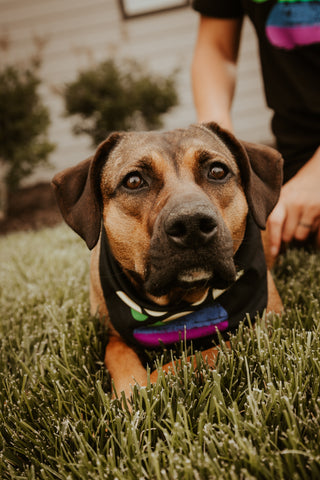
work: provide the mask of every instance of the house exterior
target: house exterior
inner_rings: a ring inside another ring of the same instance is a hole
[[[50,140],[58,145],[51,157],[52,169],[40,169],[28,180],[27,184],[49,179],[57,171],[72,165],[93,153],[89,137],[72,135],[72,119],[64,117],[64,103],[59,91],[65,83],[75,79],[79,71],[110,57],[134,59],[145,64],[150,71],[166,75],[179,68],[177,85],[180,103],[165,116],[165,128],[183,127],[195,121],[196,117],[192,99],[190,72],[191,61],[197,32],[198,16],[184,0],[78,0],[74,2],[63,0],[0,0],[0,65],[6,63],[22,63],[40,50],[42,58],[41,75],[42,80],[41,93],[51,113],[52,125],[50,129]],[[249,22],[245,22],[239,60],[239,77],[233,109],[233,117],[236,135],[251,142],[272,143],[270,129],[270,111],[266,108],[262,88],[256,40],[253,30]],[[171,6],[179,7],[160,10]],[[157,13],[151,9],[160,9]]]

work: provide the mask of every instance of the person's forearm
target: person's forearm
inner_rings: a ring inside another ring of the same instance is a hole
[[[215,121],[225,128],[232,129],[231,112],[230,114],[235,85],[235,65],[224,60],[219,52],[207,51],[204,47],[194,58],[192,66],[192,77],[194,102],[197,114],[197,118],[199,122]]]
[[[236,63],[241,22],[236,25],[235,23],[230,26],[230,21],[225,26],[223,21],[215,20],[211,22],[217,33],[210,34],[210,19],[202,19],[200,25],[198,39],[196,44],[192,67],[192,77],[194,101],[197,113],[198,122],[215,121],[225,128],[232,130],[231,112],[231,107],[235,88],[236,78]],[[219,39],[224,34],[224,38],[230,39],[226,42],[220,42]]]

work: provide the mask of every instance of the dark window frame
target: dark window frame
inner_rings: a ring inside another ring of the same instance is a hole
[[[156,0],[154,3],[150,0],[150,8],[145,8],[137,13],[130,13],[130,6],[126,4],[131,1],[129,0],[119,0],[120,9],[124,19],[129,19],[146,16],[148,15],[160,13],[173,10],[180,8],[186,7],[190,5],[190,0],[170,0],[170,4],[166,6],[161,7],[160,0]],[[137,4],[138,0],[131,0],[132,4],[133,3]]]

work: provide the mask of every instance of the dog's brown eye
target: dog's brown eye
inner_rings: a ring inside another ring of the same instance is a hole
[[[139,173],[132,173],[126,177],[123,184],[127,189],[134,190],[142,187],[144,183],[144,182],[142,178]]]
[[[208,174],[209,179],[220,181],[225,179],[229,172],[228,168],[223,164],[219,162],[214,162],[210,167]]]

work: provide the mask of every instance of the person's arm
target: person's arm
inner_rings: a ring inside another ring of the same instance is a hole
[[[193,96],[199,122],[215,121],[223,127],[232,130],[231,112],[230,112],[235,88],[236,76],[236,65],[239,47],[242,19],[221,19],[201,16],[200,21],[197,40],[195,48],[192,66]]]

